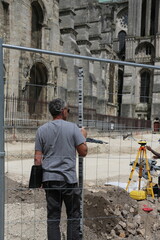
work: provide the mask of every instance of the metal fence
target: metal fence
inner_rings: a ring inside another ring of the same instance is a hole
[[[15,97],[11,98],[7,98],[4,94],[3,62],[3,49],[7,49],[21,51],[26,51],[45,54],[65,57],[69,58],[80,59],[86,61],[95,61],[116,64],[138,67],[156,69],[160,70],[160,66],[155,66],[144,64],[140,64],[129,62],[124,62],[115,60],[107,59],[101,59],[92,57],[69,54],[62,53],[29,48],[4,44],[1,39],[0,44],[0,193],[1,191],[0,198],[0,239],[4,239],[4,230],[6,226],[6,234],[8,231],[8,235],[13,230],[13,226],[16,222],[9,221],[10,211],[8,208],[6,215],[6,217],[4,213],[5,207],[5,192],[7,192],[11,189],[5,189],[5,173],[10,171],[10,169],[14,170],[11,160],[7,161],[9,154],[8,145],[4,149],[5,142],[4,133],[6,128],[16,128],[20,127],[23,129],[28,126],[28,129],[36,127],[36,128],[48,120],[47,118],[35,118],[29,119],[28,114],[22,113],[18,113],[15,108],[15,104],[16,106],[18,101],[30,101],[30,99],[23,99]],[[91,110],[84,109],[84,125],[89,128],[95,128],[99,130],[116,131],[120,130],[123,131],[143,129],[151,129],[151,121],[147,121],[136,119],[132,119],[120,117],[112,116],[101,115],[91,111]],[[14,162],[18,160],[21,167],[20,177],[23,181],[25,171],[27,171],[27,177],[29,173],[29,169],[31,165],[27,159],[27,165],[25,165],[24,158],[28,158],[22,154],[30,154],[30,149],[24,149],[24,144],[23,140],[19,145],[19,154],[13,156]],[[17,216],[17,220],[16,224],[20,227],[19,231],[15,235],[19,236],[23,239],[27,239],[24,233],[26,231],[25,224],[27,219],[23,218],[24,210],[25,206],[23,206],[23,199],[24,195],[22,193],[21,198],[21,204],[17,206],[20,216]],[[32,234],[36,234],[38,222],[44,222],[42,215],[40,220],[35,219],[34,223],[30,223],[35,227]],[[12,106],[12,111],[4,111],[4,101],[11,102]],[[19,185],[17,189],[12,191],[20,191],[21,193],[26,190],[23,186]],[[38,200],[35,193],[31,195],[34,200],[34,205],[38,204]],[[72,114],[77,113],[78,109],[70,105]],[[99,178],[98,169],[98,163],[96,166],[95,174],[97,179]],[[32,213],[34,214],[34,220],[38,210],[33,209]],[[29,233],[31,225],[27,222],[28,231]],[[40,102],[40,105],[48,103],[46,102],[44,103]],[[6,158],[3,156],[6,150]],[[5,170],[5,158],[7,163]],[[27,194],[31,194],[28,190],[27,188]],[[25,135],[25,131],[20,134]],[[105,165],[108,172],[107,166],[110,164]],[[8,225],[5,226],[5,220]],[[9,228],[9,223],[11,227],[11,231]],[[20,140],[16,139],[17,143]],[[102,161],[100,159],[99,163]],[[103,168],[105,166],[102,164]],[[15,146],[12,147],[15,149]],[[40,239],[40,237],[36,239]],[[87,173],[87,166],[86,171]]]
[[[150,129],[152,128],[151,121],[151,120],[138,119],[115,116],[98,114],[97,114],[95,110],[91,109],[85,109],[84,107],[84,126],[88,128],[96,128],[97,130],[106,131],[119,131],[124,130],[122,131],[135,130]],[[6,97],[5,95],[4,101],[5,99],[5,103],[11,103],[12,107],[8,110],[9,109],[6,109],[5,114],[5,128],[9,128],[14,127],[14,128],[23,127],[29,127],[27,128],[37,127],[48,121],[48,118],[44,118],[42,119],[35,116],[31,118],[28,115],[28,113],[22,112],[17,111],[17,106],[20,101],[22,105],[28,105],[30,102],[30,99],[26,99],[13,96],[11,97]],[[75,116],[77,116],[78,108],[79,107],[72,106],[70,105],[71,112],[70,113],[71,119],[75,119],[77,124],[78,124],[78,118],[76,119]],[[40,106],[44,105],[47,110],[48,102],[38,102],[39,106]],[[32,105],[34,103],[32,102],[31,102]]]

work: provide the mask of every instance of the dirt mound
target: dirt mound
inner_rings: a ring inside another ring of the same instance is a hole
[[[24,185],[7,177],[5,177],[6,193],[5,199],[5,203],[7,204],[20,203],[24,202],[25,203],[31,204],[36,202],[36,207],[39,208],[40,208],[45,205],[44,204],[45,198],[45,194],[43,189],[34,189],[36,190],[29,189],[27,185]]]
[[[96,233],[99,238],[106,237],[112,236],[112,238],[120,236],[127,237],[129,234],[123,229],[126,228],[126,218],[134,218],[138,213],[138,208],[137,201],[131,199],[126,191],[121,188],[112,186],[107,186],[106,188],[97,192],[93,191],[85,191],[84,208],[85,225],[91,229],[92,231]],[[123,227],[119,227],[119,231],[112,232],[117,228],[120,222]]]
[[[148,203],[147,201],[141,202],[131,199],[128,193],[122,188],[114,186],[92,186],[92,188],[84,189],[84,240],[105,240],[109,239],[116,240],[120,239],[141,240],[145,239],[152,240],[158,239],[160,232],[159,215],[156,211],[158,206],[152,203],[153,210],[150,214],[146,213],[142,210],[143,205]],[[13,226],[5,226],[7,230],[5,233],[7,240],[12,239],[21,239],[25,240],[30,239],[37,239],[42,240],[46,239],[46,209],[45,194],[43,189],[30,190],[27,186],[21,184],[6,177],[6,209],[8,209],[9,214],[6,218],[7,222],[14,222]],[[62,239],[64,240],[66,235],[66,219],[62,226]],[[16,221],[19,218],[27,219],[25,223]],[[25,231],[24,236],[22,230],[19,231],[23,223]],[[62,220],[67,218],[63,209],[62,216]],[[23,213],[23,216],[18,215]],[[36,217],[38,221],[36,224]],[[32,234],[34,231],[34,237]]]

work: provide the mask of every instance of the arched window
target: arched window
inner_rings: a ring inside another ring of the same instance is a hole
[[[8,32],[9,30],[9,3],[5,2],[2,2],[4,13],[4,24],[3,22],[4,28],[4,32]]]
[[[140,102],[143,103],[149,103],[149,96],[150,80],[150,73],[147,71],[145,71],[141,73],[141,77],[140,92]]]
[[[34,1],[32,4],[32,20],[31,24],[32,22],[31,37],[31,46],[34,48],[41,48],[42,32],[42,25],[44,18],[42,9],[40,5],[37,1]]]
[[[125,59],[125,42],[126,32],[124,31],[120,31],[118,35],[119,45],[119,54],[122,59]]]
[[[127,29],[128,25],[128,8],[126,8],[122,9],[117,15],[117,18],[120,24],[121,28],[126,29]]]
[[[136,61],[140,61],[141,60],[145,61],[146,58],[146,61],[150,62],[154,62],[155,56],[155,49],[153,45],[151,43],[147,42],[143,42],[139,44],[135,50],[135,55]]]
[[[146,44],[146,55],[151,55],[152,53],[152,45],[150,44]]]
[[[45,94],[43,90],[46,85],[47,85],[48,77],[48,73],[47,69],[44,65],[44,64],[39,62],[35,64],[34,64],[31,69],[30,74],[29,93],[29,113],[30,115],[35,114],[40,114],[44,112],[43,109],[43,104],[45,101]]]

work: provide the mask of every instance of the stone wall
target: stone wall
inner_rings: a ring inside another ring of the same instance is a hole
[[[0,2],[0,18],[1,30],[0,35],[4,39],[4,43],[27,47],[39,46],[39,48],[51,51],[61,52],[97,58],[122,60],[159,65],[159,26],[157,26],[157,33],[154,38],[153,36],[141,36],[142,1],[136,2],[132,0],[99,3],[97,0],[82,1],[74,0],[36,0],[33,1],[25,0],[10,1],[6,0]],[[111,64],[107,63],[70,58],[58,57],[51,55],[41,54],[14,50],[4,49],[5,90],[6,102],[6,118],[9,112],[13,112],[13,103],[7,99],[15,96],[20,99],[20,103],[14,106],[14,111],[21,113],[23,110],[29,118],[41,117],[45,118],[47,112],[46,108],[41,107],[37,102],[42,103],[48,101],[54,97],[62,97],[67,99],[71,105],[78,106],[78,68],[82,66],[84,73],[84,107],[94,110],[99,114],[121,115],[128,117],[149,118],[153,119],[159,117],[158,105],[159,83],[159,71],[154,72],[150,71],[150,87],[149,98],[157,100],[142,105],[140,99],[141,73],[145,70],[131,67],[122,67],[117,65],[113,68]],[[152,54],[141,54],[140,49],[145,49],[146,45],[152,48]],[[149,10],[152,1],[148,1],[146,8],[146,12],[153,18],[153,8]],[[118,92],[119,80],[120,82],[119,69],[123,74],[122,91]],[[151,26],[150,18],[146,23],[146,34]],[[117,94],[123,95],[121,103]],[[39,13],[36,17],[34,11],[36,8]],[[30,99],[27,103],[23,103],[23,99]],[[120,39],[120,33],[123,33],[124,39]],[[158,4],[156,9],[160,9],[160,4]],[[160,18],[158,13],[156,20]],[[124,48],[120,49],[123,45],[124,43]]]
[[[110,58],[111,55],[116,56],[112,48],[107,45],[110,42],[106,42],[102,39],[106,37],[102,35],[103,24],[102,15],[103,12],[100,4],[96,0],[92,1],[73,1],[65,2],[60,0],[60,17],[61,21],[60,25],[62,37],[64,44],[64,52],[68,52],[96,58]],[[109,65],[98,62],[87,61],[83,60],[76,61],[72,59],[68,60],[69,59],[65,60],[68,70],[68,75],[69,77],[67,83],[68,94],[69,100],[73,101],[77,106],[77,86],[76,67],[82,67],[84,72],[84,107],[91,109],[95,109],[97,113],[104,114],[117,115],[117,100],[115,97],[112,103],[112,108],[109,102],[109,84],[110,81],[108,68],[109,70]],[[113,91],[111,94],[116,95],[117,83],[117,69],[113,74],[113,78],[114,84]],[[109,27],[108,30],[111,34],[111,30]],[[106,9],[110,8],[106,5]],[[108,43],[102,45],[103,42]]]
[[[38,17],[43,21],[39,23],[40,25],[40,33],[41,39],[39,40],[37,36],[37,41],[40,41],[41,46],[39,48],[52,51],[60,51],[60,43],[59,20],[59,6],[57,1],[32,1],[32,2],[24,0],[20,1],[17,1],[9,1],[8,5],[9,11],[9,20],[6,29],[9,29],[8,32],[5,32],[6,36],[4,39],[4,43],[20,46],[27,47],[33,47],[32,43],[33,37],[33,32],[38,35],[35,30],[33,21],[38,21],[34,16],[33,9],[37,8],[37,12],[38,10],[42,16]],[[46,90],[42,87],[40,95],[40,101],[46,101],[56,96],[57,96],[57,88],[59,87],[58,80],[58,75],[61,71],[59,61],[60,63],[60,58],[53,56],[49,55],[45,55],[22,51],[4,49],[5,69],[5,96],[7,99],[14,96],[23,100],[30,97],[31,91],[29,85],[32,83],[38,84],[38,79],[34,80],[32,74],[35,66],[39,65],[39,71],[43,71],[41,72],[48,77],[41,76],[42,80],[41,80],[40,84],[44,83]],[[6,108],[8,112],[12,111],[12,103],[6,102]],[[6,10],[4,8],[4,1],[0,3],[3,10],[3,18],[5,19]],[[30,110],[27,104],[24,106],[19,108],[22,112],[22,108],[27,112]],[[18,107],[17,105],[13,111],[18,111]],[[50,87],[53,87],[51,92]],[[37,20],[33,20],[34,17]],[[62,85],[61,87],[67,87]],[[34,89],[35,93],[37,91]],[[37,96],[37,101],[39,100]]]
[[[45,118],[48,109],[42,107],[42,103],[48,101],[54,97],[61,97],[67,99],[71,105],[78,106],[78,84],[77,80],[79,67],[83,67],[84,77],[84,107],[92,109],[101,114],[110,114],[117,115],[117,98],[115,97],[112,103],[109,102],[109,86],[110,82],[109,75],[109,64],[104,64],[97,62],[68,58],[57,57],[52,55],[42,54],[8,49],[4,49],[4,53],[5,95],[6,99],[5,106],[5,117],[8,118],[12,115],[16,116],[25,113],[25,118]],[[51,51],[62,52],[99,58],[110,58],[110,56],[117,57],[111,46],[108,46],[109,42],[104,34],[104,22],[102,18],[103,11],[101,6],[96,0],[85,2],[87,1],[37,0],[23,0],[11,1],[5,0],[0,2],[0,23],[2,26],[0,34],[4,41],[4,43],[31,48],[38,48]],[[114,86],[111,94],[116,95],[117,83],[117,68],[113,75]],[[106,21],[113,21],[113,14],[108,14]],[[108,25],[107,31],[111,39],[111,24]],[[10,99],[14,98],[20,99],[17,104]],[[107,5],[105,8],[109,12],[111,7]]]

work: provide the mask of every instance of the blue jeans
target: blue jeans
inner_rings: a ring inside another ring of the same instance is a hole
[[[67,240],[78,240],[80,239],[79,235],[80,227],[80,198],[81,193],[79,188],[78,187],[77,183],[73,184],[69,184],[63,181],[47,181],[49,182],[44,182],[43,186],[44,186],[46,194],[47,208],[47,228],[48,240],[61,240],[60,227],[59,228],[61,215],[62,202],[64,201],[66,207],[67,219]]]

